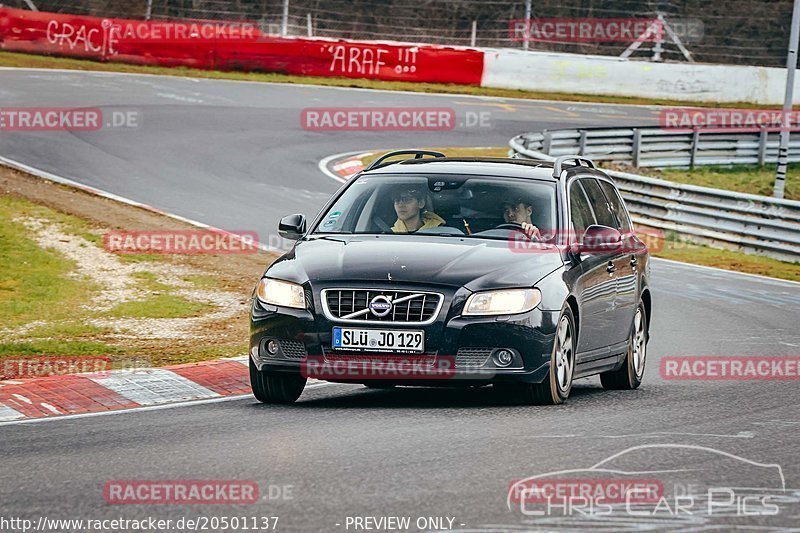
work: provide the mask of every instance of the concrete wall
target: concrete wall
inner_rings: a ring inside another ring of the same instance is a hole
[[[611,57],[537,52],[527,52],[504,49],[486,49],[484,56],[484,67],[481,85],[487,87],[598,95],[624,96],[724,103],[741,102],[781,105],[784,97],[785,81],[785,70],[777,68],[680,63],[657,63],[620,59]],[[795,103],[800,103],[800,78],[795,86]]]

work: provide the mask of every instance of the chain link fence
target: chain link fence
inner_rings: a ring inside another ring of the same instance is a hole
[[[512,38],[509,22],[526,18],[525,0],[288,0],[288,16],[284,18],[285,0],[30,0],[42,11],[111,17],[144,18],[149,14],[154,19],[199,19],[249,21],[258,24],[266,33],[281,34],[285,30],[287,35],[376,40],[391,40],[465,46],[522,48],[525,44]],[[531,20],[601,18],[654,19],[661,13],[695,60],[701,62],[782,67],[785,63],[792,8],[792,0],[727,0],[723,2],[710,2],[706,0],[531,0]],[[551,42],[538,40],[526,44],[529,50],[620,56],[631,42]],[[686,56],[671,39],[665,39],[661,50],[654,54],[653,43],[644,43],[632,56],[641,59],[653,59],[654,55],[665,61],[686,61]],[[12,0],[5,5],[27,9],[29,0]]]

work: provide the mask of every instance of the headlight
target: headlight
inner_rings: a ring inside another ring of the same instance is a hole
[[[529,311],[535,308],[541,302],[541,294],[538,289],[533,288],[529,289],[514,289],[479,292],[469,296],[462,315],[471,316],[517,314]]]
[[[264,303],[279,306],[301,309],[306,309],[304,290],[301,285],[293,283],[267,278],[262,278],[258,284],[257,293],[258,299]]]

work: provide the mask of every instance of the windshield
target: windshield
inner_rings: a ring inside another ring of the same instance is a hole
[[[427,234],[480,237],[485,238],[508,238],[509,232],[534,226],[544,235],[555,233],[556,217],[555,184],[542,181],[478,176],[439,175],[435,176],[394,176],[380,175],[363,177],[353,182],[320,220],[313,234]]]

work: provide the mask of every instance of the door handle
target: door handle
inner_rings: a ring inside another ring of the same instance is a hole
[[[614,263],[611,261],[609,261],[607,265],[607,271],[608,273],[612,273],[616,271],[616,267]]]

